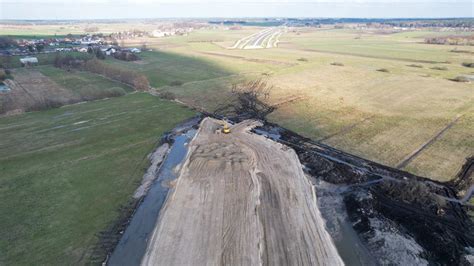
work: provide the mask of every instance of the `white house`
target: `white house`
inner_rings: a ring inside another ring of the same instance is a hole
[[[38,59],[35,57],[24,57],[26,58],[21,58],[20,61],[23,66],[26,65],[31,65],[36,64],[38,63]]]
[[[86,47],[82,47],[78,49],[79,52],[86,53],[88,52],[88,48]]]
[[[116,49],[112,47],[109,48],[105,51],[106,55],[111,55],[116,53]]]

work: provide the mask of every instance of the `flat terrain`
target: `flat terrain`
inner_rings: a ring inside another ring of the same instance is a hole
[[[472,35],[472,32],[407,31],[395,33],[374,30],[299,28],[288,28],[280,35],[278,47],[266,49],[227,49],[241,40],[253,39],[257,36],[263,37],[257,44],[268,43],[268,32],[275,32],[277,28],[247,27],[231,29],[222,27],[194,30],[188,36],[175,36],[164,38],[141,38],[125,41],[126,45],[138,47],[144,43],[153,50],[139,54],[142,60],[133,63],[107,58],[108,63],[130,68],[146,75],[151,85],[160,91],[173,93],[180,101],[211,111],[229,101],[231,84],[263,76],[275,87],[270,100],[273,104],[301,95],[300,100],[281,105],[268,119],[308,137],[375,161],[395,167],[426,143],[458,116],[462,116],[452,127],[418,153],[401,169],[440,180],[449,180],[456,174],[466,157],[474,153],[474,144],[470,140],[474,129],[471,122],[474,103],[474,83],[461,83],[448,80],[463,75],[473,75],[474,69],[462,66],[462,62],[473,62],[474,47],[465,46],[424,44],[424,38],[454,34]],[[69,29],[72,33],[84,31],[86,25],[78,25],[74,31],[68,26],[62,29],[55,26],[38,26],[38,32],[61,34]],[[122,24],[98,25],[99,30],[106,32],[125,28]],[[6,33],[20,35],[20,26],[11,26],[1,29]],[[129,25],[147,31],[154,26],[138,24]],[[29,35],[36,28],[32,26],[24,32]],[[39,61],[48,62],[48,58]]]
[[[329,235],[317,206],[315,193],[311,184],[302,171],[302,167],[295,152],[261,136],[248,132],[256,123],[249,120],[231,127],[232,133],[226,135],[220,132],[221,124],[216,120],[205,118],[196,136],[190,143],[187,158],[182,167],[175,187],[164,206],[142,263],[144,265],[344,265]]]
[[[435,141],[426,147],[402,169],[438,180],[448,180],[454,177],[466,158],[474,153],[474,144],[471,140],[474,129],[471,122],[474,103],[474,83],[461,83],[448,80],[461,75],[472,75],[473,69],[462,66],[463,62],[473,61],[472,54],[451,52],[456,49],[474,52],[474,47],[423,44],[424,37],[445,35],[449,33],[422,31],[391,33],[345,29],[290,28],[280,36],[278,48],[262,49],[228,49],[238,40],[265,30],[265,28],[244,27],[244,30],[229,30],[221,29],[196,31],[187,36],[145,40],[154,51],[143,54],[143,73],[161,73],[157,62],[169,62],[171,57],[181,58],[171,66],[164,66],[162,71],[177,79],[181,73],[184,80],[181,85],[170,86],[170,82],[154,82],[153,85],[161,91],[172,92],[182,101],[212,111],[231,97],[229,93],[232,83],[264,76],[275,88],[269,100],[273,103],[279,103],[291,97],[302,96],[301,100],[282,105],[269,117],[270,121],[278,123],[303,135],[365,158],[395,167],[444,128],[459,115],[463,116]],[[188,66],[196,66],[195,76],[188,74]],[[134,68],[137,63],[124,63]],[[201,76],[200,72],[213,73]],[[376,71],[385,68],[387,72]]]
[[[99,75],[88,72],[75,70],[71,71],[56,68],[50,65],[40,66],[34,68],[43,74],[48,77],[59,85],[71,91],[76,95],[80,97],[93,97],[96,95],[104,92],[116,90],[118,92],[125,93],[134,92],[133,88],[125,84],[111,80]]]
[[[43,65],[32,68],[19,68],[12,71],[13,79],[5,81],[10,88],[10,92],[0,94],[0,113],[10,112],[35,111],[83,101],[99,99],[109,97],[120,96],[133,91],[131,87],[115,81],[110,80],[98,75],[87,72],[77,71],[68,71],[48,65]]]
[[[126,204],[141,181],[142,176],[149,163],[146,156],[152,150],[163,133],[171,129],[179,122],[194,114],[188,109],[143,93],[135,93],[121,97],[67,106],[46,111],[34,112],[0,119],[0,237],[0,265],[84,265],[89,261],[92,249],[98,240],[97,234],[108,226],[118,215],[118,208]]]

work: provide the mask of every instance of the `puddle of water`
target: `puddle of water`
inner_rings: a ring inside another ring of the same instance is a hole
[[[254,129],[255,133],[259,134],[260,135],[266,136],[266,137],[271,139],[275,141],[276,141],[280,140],[281,136],[279,131],[277,128],[273,128],[273,126],[269,131],[261,129],[258,128]]]
[[[164,184],[178,176],[174,171],[175,167],[182,162],[186,155],[188,149],[187,145],[196,133],[196,130],[190,130],[186,133],[176,137],[169,153],[162,165],[158,173],[159,177],[155,181],[134,215],[132,219],[111,256],[107,264],[110,265],[128,265],[126,266],[140,265],[141,260],[147,248],[148,240],[151,236],[154,229],[161,209],[169,192],[169,188]]]
[[[346,265],[374,265],[376,264],[371,258],[368,251],[360,239],[357,233],[353,228],[351,223],[348,219],[343,201],[343,197],[340,193],[339,186],[321,181],[316,184],[318,203],[318,205],[322,215],[326,222],[326,227],[332,238],[340,256]]]

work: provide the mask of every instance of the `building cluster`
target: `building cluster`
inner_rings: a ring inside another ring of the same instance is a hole
[[[97,35],[86,35],[88,36],[76,37],[53,38],[45,39],[20,39],[16,40],[16,44],[0,49],[0,55],[31,55],[43,53],[66,52],[80,52],[85,53],[90,52],[90,49],[100,49],[105,55],[112,55],[119,51],[135,53],[139,53],[142,51],[137,48],[120,48],[116,42],[110,42],[109,40]]]
[[[158,29],[151,32],[150,37],[154,37],[156,38],[172,36],[176,35],[183,36],[187,36],[191,31],[192,33],[193,29],[192,27],[188,27],[186,28],[168,28]]]

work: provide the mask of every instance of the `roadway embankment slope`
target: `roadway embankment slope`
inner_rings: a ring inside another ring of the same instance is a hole
[[[205,117],[197,134],[189,144],[189,151],[180,171],[174,190],[169,195],[148,245],[147,251],[142,261],[142,265],[342,265],[343,263],[327,231],[317,206],[315,194],[312,186],[302,171],[302,167],[295,152],[287,147],[250,132],[251,128],[258,124],[254,121],[247,121],[234,125],[230,134],[224,134],[219,131],[220,121]]]

